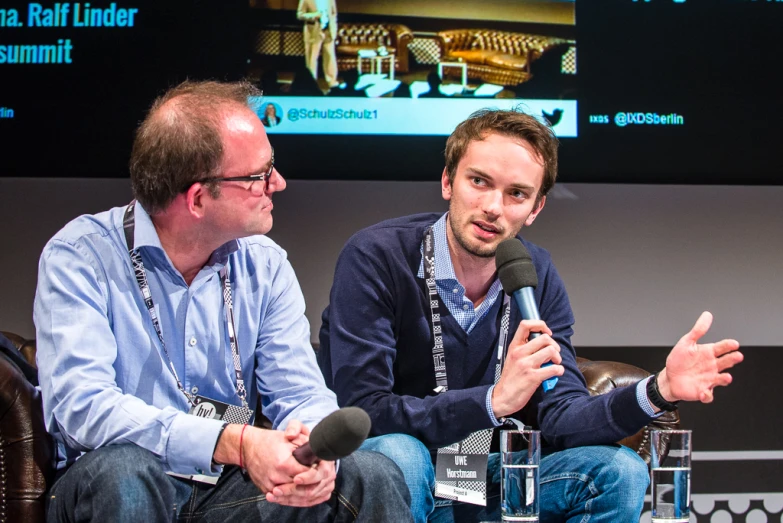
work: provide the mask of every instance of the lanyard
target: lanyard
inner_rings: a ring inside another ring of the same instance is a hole
[[[431,226],[425,230],[423,256],[425,275],[431,312],[431,322],[434,340],[432,351],[436,383],[436,393],[448,391],[448,381],[445,360],[445,354],[439,308],[439,296],[437,291],[435,275],[434,234]],[[504,295],[504,312],[502,316],[498,347],[498,359],[495,374],[495,383],[499,379],[505,357],[506,344],[508,335],[510,318],[510,296]]]
[[[185,390],[177,373],[166,346],[152,298],[144,266],[139,251],[134,248],[134,233],[135,227],[134,200],[126,208],[123,225],[128,250],[136,279],[152,322],[179,390],[183,393],[191,405],[195,406],[193,396]],[[246,397],[246,390],[242,374],[237,340],[235,334],[231,286],[225,265],[220,272],[226,316],[226,322],[233,359],[236,381],[236,392],[244,407],[248,408]]]

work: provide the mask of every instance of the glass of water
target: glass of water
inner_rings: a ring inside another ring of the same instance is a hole
[[[652,430],[651,435],[651,464],[652,522],[669,523],[682,522],[687,523],[690,518],[691,450],[691,430]]]
[[[500,444],[501,452],[501,515],[503,521],[539,521],[539,468],[541,452],[540,441],[540,431],[534,430],[503,430],[501,434]]]

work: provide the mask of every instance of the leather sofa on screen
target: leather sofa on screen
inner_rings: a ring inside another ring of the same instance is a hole
[[[558,52],[562,55],[575,42],[559,38],[521,33],[507,32],[485,29],[455,29],[438,32],[436,36],[441,48],[441,62],[459,62],[467,64],[467,76],[488,83],[506,86],[515,86],[529,80],[532,76],[531,65],[546,53]],[[457,76],[462,73],[456,67],[444,68],[444,75]]]
[[[336,47],[339,72],[357,68],[358,54],[359,50],[368,50],[377,51],[380,46],[384,46],[388,53],[395,55],[395,72],[409,72],[409,55],[407,46],[413,39],[413,34],[409,28],[400,24],[362,23],[339,23],[337,32]],[[388,73],[389,62],[385,60],[381,62],[382,72]],[[365,70],[369,64],[365,64]]]
[[[0,523],[36,523],[44,521],[45,494],[54,477],[52,462],[54,448],[52,440],[45,431],[40,393],[27,379],[20,368],[0,352]],[[605,393],[617,387],[631,386],[650,374],[646,371],[624,363],[593,361],[579,358],[578,363],[592,395]],[[649,430],[656,428],[679,428],[679,415],[677,411],[666,413],[632,436],[619,442],[634,450],[649,464]],[[26,361],[35,367],[35,342],[10,333],[2,333],[10,340]],[[263,417],[257,416],[259,425],[263,424]]]

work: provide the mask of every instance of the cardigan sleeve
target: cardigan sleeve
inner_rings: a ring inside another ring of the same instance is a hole
[[[451,390],[422,398],[395,393],[395,360],[398,349],[395,334],[395,313],[398,309],[394,275],[387,259],[380,253],[374,254],[349,243],[339,257],[330,298],[330,304],[324,315],[319,361],[328,385],[335,391],[340,406],[359,406],[369,413],[372,421],[371,436],[395,433],[408,434],[422,441],[428,448],[433,449],[460,441],[474,431],[494,427],[485,404],[490,384],[458,390]]]

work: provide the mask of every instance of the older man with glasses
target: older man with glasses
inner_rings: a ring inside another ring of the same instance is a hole
[[[48,503],[47,521],[343,521],[410,521],[409,495],[398,467],[378,453],[359,451],[341,461],[338,474],[332,460],[305,467],[292,458],[292,451],[308,441],[311,428],[337,407],[333,393],[326,388],[311,350],[303,297],[285,251],[263,235],[272,228],[272,196],[287,184],[275,167],[273,152],[259,118],[248,105],[248,97],[260,94],[245,83],[185,82],[158,98],[137,131],[129,166],[135,199],[129,205],[71,221],[47,244],[41,257],[35,307],[39,373],[47,428],[58,443],[59,472]],[[263,430],[249,425],[259,398],[275,430]]]

